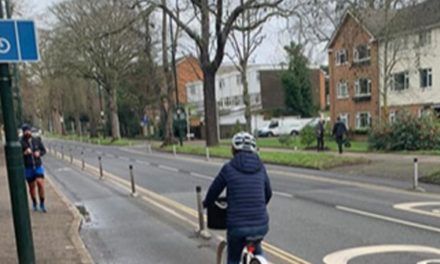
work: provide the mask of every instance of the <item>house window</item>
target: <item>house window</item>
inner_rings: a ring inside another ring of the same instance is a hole
[[[235,96],[234,101],[234,102],[236,106],[240,105],[241,101],[241,97],[239,96]]]
[[[341,49],[336,52],[336,65],[340,65],[344,64],[348,62],[347,53],[345,49]]]
[[[371,57],[370,54],[370,47],[367,45],[359,45],[358,47],[354,49],[354,53],[353,54],[354,58],[353,59],[356,63],[369,61]]]
[[[192,95],[196,95],[196,87],[193,85],[192,85],[189,87],[190,91],[191,96]]]
[[[236,78],[236,84],[238,85],[242,85],[242,76],[241,75],[237,75]]]
[[[222,108],[223,106],[223,101],[218,101],[217,103],[219,108]]]
[[[260,72],[257,72],[256,75],[256,80],[259,81],[261,80],[261,77]]]
[[[228,106],[232,105],[231,104],[231,98],[230,97],[226,97],[225,105]]]
[[[390,124],[391,124],[395,123],[396,119],[396,112],[394,111],[392,112],[390,112],[389,116],[389,120]]]
[[[348,130],[349,126],[349,114],[343,113],[345,114],[340,114],[339,116],[342,123],[344,123],[344,124]]]
[[[363,129],[370,128],[371,124],[371,117],[370,113],[366,112],[360,112],[362,113],[357,113],[356,118],[356,129]]]
[[[432,69],[422,69],[419,71],[420,75],[420,82],[421,88],[428,88],[432,87]]]
[[[348,82],[343,80],[339,82],[337,92],[337,98],[340,99],[347,98],[349,97],[348,92]]]
[[[424,31],[419,34],[419,47],[423,47],[427,46],[431,44],[431,31]]]
[[[219,88],[222,89],[225,87],[225,82],[222,78],[219,82]]]
[[[392,89],[396,91],[400,91],[404,90],[409,89],[409,73],[407,72],[401,72],[393,75],[393,82]]]
[[[371,95],[371,80],[367,79],[360,79],[356,81],[355,84],[356,97],[372,96]]]

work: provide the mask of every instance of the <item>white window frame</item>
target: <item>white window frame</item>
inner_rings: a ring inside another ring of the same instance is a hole
[[[353,62],[358,63],[366,62],[371,60],[371,50],[370,45],[364,44],[366,45],[360,45],[357,47],[353,49]],[[366,47],[368,55],[367,57],[363,58],[359,58],[360,53],[359,52],[359,48],[362,47]]]
[[[220,79],[219,82],[219,88],[222,89],[224,88],[225,84],[225,83],[224,79]]]
[[[409,72],[407,71],[403,71],[405,72],[399,72],[392,74],[392,81],[391,90],[394,91],[400,92],[401,91],[408,90],[410,85]],[[404,81],[403,88],[401,89],[396,89],[396,84],[395,79],[396,75],[401,75],[399,74],[404,74]]]
[[[357,112],[356,115],[356,129],[367,129],[371,128],[371,114],[368,112]],[[365,115],[366,114],[368,119],[368,123],[367,127],[363,127],[359,126],[361,125],[361,115]]]
[[[396,121],[396,117],[397,115],[395,111],[391,111],[393,112],[390,112],[389,116],[389,120],[390,124],[392,124]]]
[[[426,47],[431,45],[432,41],[432,32],[431,30],[427,30],[420,33],[419,32],[418,39],[418,43],[419,47]]]
[[[347,129],[349,129],[350,125],[349,118],[349,114],[347,113],[342,113],[340,114],[339,115],[340,119],[342,123],[344,123]]]
[[[372,83],[371,85],[371,80],[366,78],[361,78],[355,81],[355,97],[366,97],[371,96],[371,90]],[[361,93],[361,81],[367,81],[367,88],[368,92],[366,93]]]
[[[420,86],[423,89],[432,88],[433,84],[433,79],[432,68],[424,68],[419,70]],[[426,82],[427,86],[423,86],[422,74],[423,71],[426,71],[426,75],[427,79]]]
[[[236,84],[239,86],[243,85],[242,84],[242,78],[240,74],[238,75],[236,75]]]
[[[348,59],[347,50],[345,49],[341,49],[337,51],[336,52],[336,64],[337,66],[346,64],[348,63]],[[341,56],[344,55],[345,57],[345,61],[343,62],[341,62]]]
[[[340,99],[345,99],[349,98],[349,95],[348,82],[344,80],[340,80],[342,81],[339,81],[337,88],[337,98]],[[346,93],[347,94],[343,95],[342,96],[341,89],[344,83],[345,87]]]
[[[190,91],[190,95],[194,96],[194,95],[198,94],[197,93],[195,85],[190,85],[189,87]]]

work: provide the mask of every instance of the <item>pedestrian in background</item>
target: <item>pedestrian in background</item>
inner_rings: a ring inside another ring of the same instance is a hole
[[[332,134],[335,138],[338,146],[339,152],[341,155],[343,152],[343,147],[345,139],[345,138],[347,135],[347,129],[345,125],[341,120],[339,116],[337,119],[337,121],[334,125]]]
[[[324,120],[320,120],[316,126],[315,133],[316,131],[317,143],[317,151],[324,151],[324,142],[325,126],[325,122]]]
[[[23,152],[24,163],[25,169],[25,176],[29,187],[29,191],[33,206],[33,211],[38,211],[38,208],[43,212],[46,212],[45,201],[44,178],[44,170],[41,157],[46,154],[46,150],[42,142],[41,138],[34,138],[32,135],[31,127],[25,123],[22,127],[23,135],[21,139],[21,143]],[[38,189],[38,193],[40,204],[39,208],[38,207],[36,193],[36,188]]]

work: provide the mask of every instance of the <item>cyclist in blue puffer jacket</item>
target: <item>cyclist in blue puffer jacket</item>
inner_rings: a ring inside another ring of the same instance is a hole
[[[228,254],[228,264],[239,264],[242,252],[246,244],[245,237],[264,236],[268,233],[269,227],[269,219],[266,207],[272,196],[270,181],[265,168],[257,153],[256,139],[248,133],[242,132],[235,135],[232,140],[232,146],[233,158],[227,163],[222,168],[210,187],[204,201],[204,206],[207,207],[215,203],[215,202],[226,187],[227,193],[227,232]],[[256,247],[255,255],[263,255],[260,243]]]

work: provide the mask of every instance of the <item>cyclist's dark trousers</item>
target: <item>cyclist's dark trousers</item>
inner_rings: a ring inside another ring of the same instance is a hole
[[[245,237],[264,236],[267,234],[269,229],[267,224],[263,226],[235,228],[228,229],[227,235],[228,251],[228,264],[240,264],[241,257],[243,250],[246,245]],[[259,243],[256,247],[255,255],[263,255],[262,247]]]

